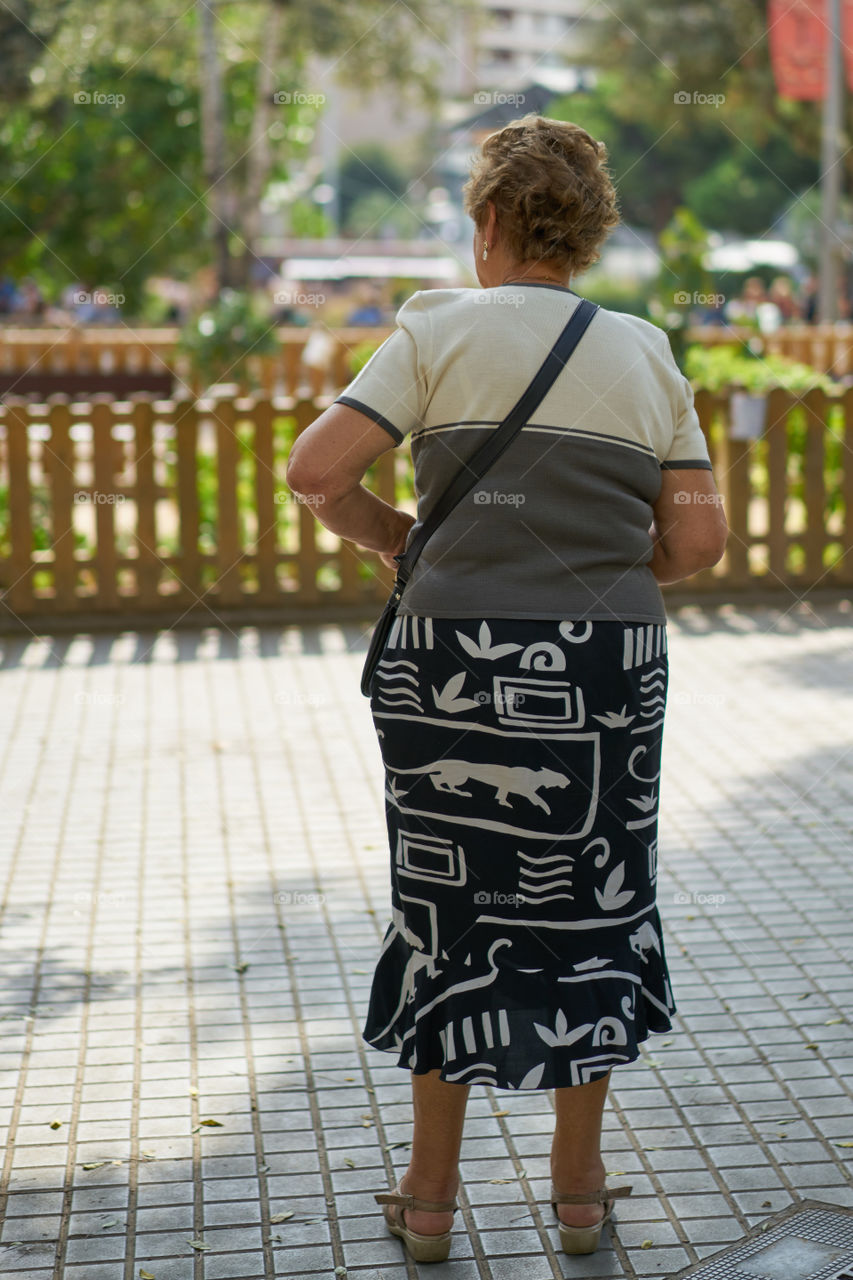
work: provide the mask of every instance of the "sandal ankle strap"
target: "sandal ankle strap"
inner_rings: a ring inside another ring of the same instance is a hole
[[[420,1199],[411,1194],[405,1194],[396,1192],[375,1193],[374,1198],[378,1204],[385,1204],[400,1205],[405,1208],[416,1210],[435,1212],[448,1212],[455,1211],[458,1207],[458,1203],[455,1199],[448,1202],[432,1202]]]
[[[593,1193],[559,1195],[552,1186],[551,1203],[570,1205],[606,1203],[611,1200],[631,1195],[633,1185],[617,1187],[604,1187]]]

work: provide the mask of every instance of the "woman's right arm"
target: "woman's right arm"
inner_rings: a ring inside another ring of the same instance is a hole
[[[658,582],[662,584],[677,582],[717,563],[724,553],[728,534],[728,525],[712,474],[709,469],[695,468],[671,469],[665,468],[661,471],[662,483],[659,496],[653,507],[654,522],[650,531],[653,541],[653,555],[648,564]]]

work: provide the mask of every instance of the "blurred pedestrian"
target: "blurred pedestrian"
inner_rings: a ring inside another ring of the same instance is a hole
[[[386,319],[382,303],[382,297],[381,288],[375,283],[361,285],[358,290],[359,305],[350,313],[346,323],[352,326],[376,326],[384,324]]]
[[[32,277],[27,277],[22,280],[15,300],[14,307],[15,314],[21,318],[23,322],[40,322],[43,318],[46,307],[46,301],[38,284]]]
[[[279,277],[272,280],[271,287],[274,307],[273,312],[273,317],[275,325],[306,327],[311,321],[300,308],[298,299],[307,295],[302,293],[301,287],[298,282]]]
[[[812,273],[806,279],[801,289],[800,296],[800,307],[803,320],[811,325],[817,322],[818,314],[818,284],[817,277]]]
[[[2,276],[0,279],[0,315],[7,315],[14,312],[18,292],[17,287],[13,279],[9,276]]]
[[[758,323],[758,308],[768,300],[764,282],[758,277],[754,276],[748,278],[744,283],[741,294],[730,301],[728,309],[730,317],[735,323],[753,322]]]
[[[779,276],[772,281],[769,292],[769,300],[776,305],[780,313],[782,323],[789,323],[801,319],[801,309],[797,299],[794,294],[792,283],[789,277]]]

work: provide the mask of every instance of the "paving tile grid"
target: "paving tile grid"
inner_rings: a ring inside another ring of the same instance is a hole
[[[670,609],[670,680],[661,790],[659,902],[678,1013],[672,1033],[647,1040],[640,1060],[613,1073],[602,1144],[609,1174],[635,1187],[596,1256],[573,1260],[562,1254],[547,1194],[553,1096],[471,1087],[462,1156],[460,1202],[449,1263],[417,1268],[384,1229],[372,1196],[406,1169],[411,1118],[408,1074],[360,1039],[374,961],[390,915],[380,753],[358,681],[367,628],[352,624],[0,639],[0,1234],[0,1275],[25,1280],[130,1280],[145,1271],[159,1280],[249,1280],[346,1275],[364,1280],[550,1280],[557,1277],[666,1277],[712,1254],[800,1197],[853,1206],[853,870],[853,605],[841,600],[814,606]]]

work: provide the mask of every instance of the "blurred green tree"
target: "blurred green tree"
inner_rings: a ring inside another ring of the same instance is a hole
[[[711,293],[713,285],[712,277],[705,264],[709,243],[707,230],[690,210],[684,207],[677,207],[669,223],[660,236],[661,267],[655,290],[649,305],[650,317],[667,330],[674,356],[680,364],[683,359],[686,341],[686,330],[691,310],[695,307],[697,297]]]
[[[130,313],[139,309],[145,278],[163,270],[179,276],[199,264],[199,243],[204,231],[204,209],[196,194],[201,182],[197,98],[188,87],[166,81],[139,67],[120,81],[127,102],[118,107],[107,103],[73,101],[73,95],[57,96],[38,108],[19,103],[9,108],[0,124],[0,162],[8,187],[0,204],[0,232],[6,269],[34,276],[49,299],[56,300],[63,286],[77,281],[91,288],[113,282],[125,298],[124,308]],[[93,66],[76,91],[78,95],[105,93],[119,81],[119,72],[112,66]]]
[[[651,60],[643,75],[642,93],[624,70],[604,70],[593,90],[559,100],[548,109],[551,116],[574,121],[605,142],[625,221],[661,233],[678,206],[688,207],[706,224],[720,230],[752,235],[763,233],[790,203],[793,195],[811,187],[819,179],[819,151],[800,146],[784,118],[768,119],[739,97],[735,106],[728,97],[716,106],[702,101],[677,102],[678,82],[668,69]],[[786,104],[794,110],[804,104]]]
[[[115,0],[14,0],[4,6],[0,62],[17,115],[6,115],[0,135],[0,161],[13,194],[0,209],[0,233],[11,247],[5,267],[80,277],[91,273],[90,256],[97,257],[96,277],[112,276],[132,295],[138,259],[145,254],[144,275],[165,270],[184,247],[196,264],[213,260],[220,286],[244,287],[258,261],[261,201],[269,182],[287,179],[290,165],[304,153],[317,131],[328,76],[345,85],[391,85],[398,101],[436,100],[442,25],[461,0],[456,0],[287,0],[200,0],[178,13],[163,0],[129,8]],[[137,192],[144,198],[136,222],[142,244],[122,242],[120,199]],[[75,94],[87,92],[113,101],[74,102]],[[424,33],[433,39],[436,56],[425,54]],[[329,71],[308,70],[320,58]],[[100,226],[101,201],[109,214]],[[79,161],[86,180],[74,177]]]
[[[343,232],[349,235],[351,227],[351,216],[353,208],[366,198],[375,197],[377,193],[390,198],[391,202],[404,195],[407,185],[407,179],[396,159],[387,147],[377,143],[364,145],[351,149],[341,162],[339,174],[340,193],[339,198],[340,219]]]
[[[26,99],[32,88],[30,73],[43,55],[45,48],[62,22],[68,0],[55,0],[49,5],[33,0],[5,0],[0,7],[0,99],[8,103]]]

